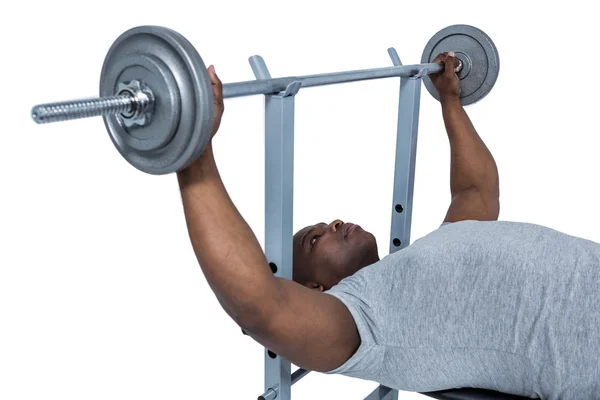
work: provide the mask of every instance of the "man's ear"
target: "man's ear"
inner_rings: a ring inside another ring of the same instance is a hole
[[[313,282],[309,282],[304,285],[310,289],[320,291],[318,292],[323,292],[324,290],[324,286],[320,284]]]

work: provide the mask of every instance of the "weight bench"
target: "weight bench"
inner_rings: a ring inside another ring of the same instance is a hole
[[[444,400],[521,400],[526,399],[531,400],[531,398],[502,393],[488,390],[471,388],[464,388],[462,389],[456,389],[433,392],[425,393],[421,393],[427,396],[437,399]]]
[[[277,276],[292,279],[293,195],[294,123],[294,96],[300,87],[287,88],[284,92],[265,95],[265,252],[273,273]],[[413,75],[401,78],[399,103],[390,243],[390,254],[409,245],[412,210],[421,86],[421,79],[427,74],[422,71]],[[291,386],[310,372],[300,368],[291,374],[290,362],[265,348],[265,392],[257,400],[291,400]],[[518,400],[527,398],[482,389],[462,388],[425,393],[421,394],[432,398],[444,400]],[[440,31],[425,49],[422,61],[435,57],[439,52],[460,48],[457,43],[443,43],[445,38],[454,30]],[[364,400],[398,400],[398,391],[381,385]],[[258,80],[271,78],[263,59],[259,56],[252,56],[249,61]],[[396,51],[391,47],[388,52],[395,66],[402,65]],[[435,88],[431,87],[430,92],[436,95]],[[443,46],[452,46],[446,50]]]

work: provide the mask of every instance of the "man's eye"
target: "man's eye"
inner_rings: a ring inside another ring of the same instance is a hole
[[[319,235],[316,235],[312,236],[312,237],[310,241],[310,246],[312,247],[317,240],[320,236]]]

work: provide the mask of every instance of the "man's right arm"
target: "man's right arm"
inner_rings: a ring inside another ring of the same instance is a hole
[[[350,312],[340,300],[333,296],[314,290],[309,289],[290,280],[277,278],[280,303],[275,307],[270,307],[272,314],[263,320],[245,328],[246,332],[258,342],[275,353],[303,368],[319,372],[325,372],[339,367],[351,357],[358,348],[361,342],[356,325]]]
[[[218,172],[211,147],[210,146],[193,165],[178,173],[185,215],[191,242],[205,277],[226,312],[252,337],[262,345],[303,368],[321,372],[333,369],[344,363],[355,351],[360,341],[356,326],[350,312],[340,300],[332,296],[305,287],[293,281],[274,277],[257,239],[230,199]]]
[[[295,282],[274,277],[259,243],[254,234],[233,203],[226,190],[218,170],[210,142],[203,154],[191,165],[178,173],[184,211],[191,243],[205,277],[220,303],[233,320],[261,344],[297,365],[310,370],[325,371],[336,368],[345,362],[357,348],[360,341],[356,326],[350,313],[343,303],[335,297],[309,289]],[[213,136],[218,129],[223,111],[222,85],[212,66],[208,71],[212,83],[215,102],[215,124],[213,128]]]

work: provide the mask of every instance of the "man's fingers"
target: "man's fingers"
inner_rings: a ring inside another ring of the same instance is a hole
[[[444,63],[447,57],[447,54],[449,53],[443,52],[445,53],[441,53],[431,62],[434,63]],[[435,73],[429,73],[430,77],[434,78],[440,76],[441,74],[441,72],[437,72]]]
[[[453,76],[455,73],[455,67],[456,67],[455,63],[458,61],[455,57],[455,53],[450,51],[444,61],[445,65],[444,75],[445,74],[449,76]]]
[[[214,85],[221,86],[222,84],[216,73],[215,68],[213,65],[210,65],[208,69],[210,80],[211,78],[211,83]]]
[[[214,99],[217,104],[223,104],[223,96],[222,83],[216,73],[215,69],[212,64],[208,69],[209,78],[213,87],[213,91]]]
[[[448,53],[446,51],[445,53],[441,53],[431,62],[434,63],[439,63],[444,62],[446,57]]]

